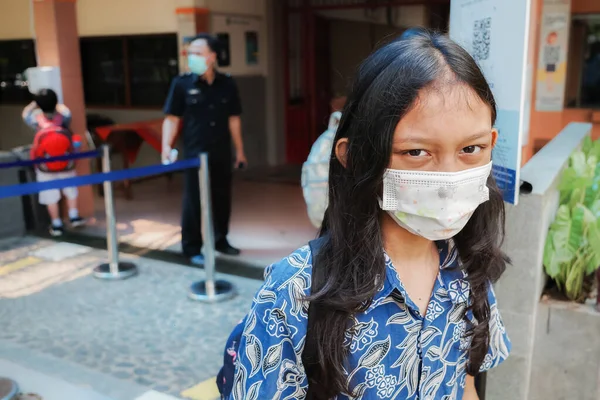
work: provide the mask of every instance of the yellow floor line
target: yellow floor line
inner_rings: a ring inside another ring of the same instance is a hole
[[[195,400],[220,400],[220,395],[216,383],[216,376],[206,380],[193,387],[181,392],[181,396],[188,399]]]
[[[23,268],[36,264],[42,261],[42,259],[31,256],[27,256],[29,257],[22,258],[18,260],[11,263],[0,266],[0,276],[2,276]]]

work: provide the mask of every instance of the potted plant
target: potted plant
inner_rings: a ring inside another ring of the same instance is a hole
[[[592,290],[595,276],[600,280],[600,227],[600,141],[592,142],[588,136],[581,149],[571,155],[568,166],[564,171],[559,185],[560,195],[560,203],[556,217],[549,230],[545,245],[543,262],[546,272],[555,283],[559,291],[572,301],[583,302],[588,298]],[[600,312],[600,296],[597,307]]]

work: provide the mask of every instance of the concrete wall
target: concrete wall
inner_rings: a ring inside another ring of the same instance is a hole
[[[0,0],[0,39],[16,39],[31,38],[33,35],[33,24],[30,9],[30,0]]]
[[[527,163],[521,171],[521,179],[531,184],[533,189],[531,194],[521,194],[518,206],[508,206],[507,213],[506,237],[504,248],[513,261],[495,288],[500,309],[513,345],[513,350],[508,360],[488,374],[486,400],[533,400],[532,376],[534,369],[540,361],[536,359],[535,347],[544,346],[537,341],[539,318],[543,317],[540,310],[540,300],[546,277],[543,268],[543,250],[548,229],[555,216],[559,203],[559,194],[557,188],[562,171],[573,151],[579,147],[585,136],[590,134],[591,124],[572,123]],[[576,373],[563,377],[576,380],[581,379]],[[547,382],[547,384],[561,385],[563,381]],[[567,354],[569,347],[564,347],[560,350]],[[553,351],[552,347],[536,351]],[[563,399],[563,397],[552,397],[546,399]],[[575,395],[566,398],[580,399]]]
[[[548,300],[543,302],[539,305],[533,355],[530,396],[529,400],[552,400],[557,399],[598,400],[600,396],[600,314],[594,310],[591,303],[583,305]]]
[[[77,10],[78,28],[81,36],[93,36],[173,32],[177,31],[177,22],[175,10],[184,3],[175,0],[77,0]],[[31,0],[0,0],[0,39],[23,38],[33,38],[33,31],[30,19]],[[265,14],[265,0],[205,0],[203,5],[214,13],[227,13],[239,15],[248,15],[261,16]]]

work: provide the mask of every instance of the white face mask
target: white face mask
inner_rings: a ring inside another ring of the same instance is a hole
[[[463,229],[478,206],[489,200],[489,190],[486,183],[492,168],[492,162],[484,166],[457,172],[433,172],[394,170],[388,169],[384,175],[383,184],[383,198],[380,202],[381,209],[386,211],[398,224],[412,233],[426,238],[433,241],[450,239]]]

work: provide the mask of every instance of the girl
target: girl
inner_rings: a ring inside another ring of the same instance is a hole
[[[504,210],[502,198],[491,175],[491,153],[499,134],[493,127],[496,116],[495,100],[483,74],[466,51],[443,35],[413,29],[373,53],[361,65],[343,113],[332,153],[329,181],[329,205],[319,239],[266,270],[266,281],[255,297],[251,310],[241,326],[230,399],[411,399],[477,399],[473,376],[496,366],[508,357],[510,346],[491,285],[502,275],[508,260],[499,248],[504,233]]]

